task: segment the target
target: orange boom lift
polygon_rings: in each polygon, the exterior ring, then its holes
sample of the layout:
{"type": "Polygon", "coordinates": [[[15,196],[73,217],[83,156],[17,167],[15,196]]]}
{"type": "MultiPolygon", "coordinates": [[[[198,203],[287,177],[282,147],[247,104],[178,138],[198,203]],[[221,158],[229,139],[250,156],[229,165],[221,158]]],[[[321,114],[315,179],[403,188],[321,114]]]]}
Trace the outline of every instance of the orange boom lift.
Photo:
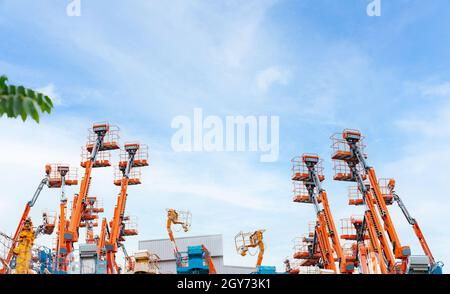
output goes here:
{"type": "MultiPolygon", "coordinates": [[[[74,249],[73,244],[79,240],[79,230],[83,215],[86,206],[89,189],[91,182],[91,174],[93,168],[102,167],[107,167],[111,165],[109,159],[109,150],[114,150],[119,149],[118,140],[118,128],[105,123],[95,123],[90,131],[85,150],[82,150],[82,159],[81,166],[86,169],[81,182],[79,194],[75,194],[74,197],[70,219],[66,221],[65,213],[61,213],[59,223],[58,262],[61,266],[60,271],[63,272],[67,271],[67,265],[66,258],[74,249]]],[[[61,201],[61,212],[66,211],[66,201],[61,201]]]]}
{"type": "Polygon", "coordinates": [[[416,219],[411,216],[406,206],[403,202],[399,195],[395,191],[395,180],[390,178],[387,182],[387,195],[391,195],[393,200],[397,203],[409,224],[412,226],[415,234],[418,239],[425,254],[428,257],[430,265],[430,273],[435,274],[442,274],[442,270],[443,264],[442,262],[436,262],[434,257],[422,232],[416,219]]]}
{"type": "MultiPolygon", "coordinates": [[[[46,175],[41,181],[38,186],[31,200],[26,203],[24,211],[16,229],[14,236],[11,239],[11,246],[7,255],[3,263],[7,265],[0,270],[2,274],[9,272],[9,265],[12,259],[14,254],[14,250],[18,243],[20,234],[24,226],[24,224],[29,217],[30,210],[35,204],[38,199],[43,188],[46,186],[49,188],[62,188],[66,185],[77,185],[77,179],[70,179],[65,180],[61,173],[61,165],[57,164],[47,164],[45,167],[45,171],[46,175]]],[[[50,235],[53,231],[55,224],[47,224],[47,226],[43,232],[50,235]]],[[[45,215],[44,218],[45,221],[45,215]]]]}
{"type": "Polygon", "coordinates": [[[265,250],[265,247],[263,239],[263,234],[266,230],[261,230],[256,230],[252,232],[239,232],[235,237],[235,243],[236,251],[242,256],[246,256],[250,248],[258,248],[259,250],[256,266],[256,270],[255,274],[276,274],[276,266],[261,266],[265,250]]]}
{"type": "Polygon", "coordinates": [[[184,232],[188,232],[190,228],[191,224],[191,213],[188,211],[178,211],[174,209],[167,209],[167,229],[170,241],[171,241],[173,247],[174,253],[175,258],[176,258],[180,255],[172,229],[172,224],[175,225],[180,225],[184,232]]]}
{"type": "Polygon", "coordinates": [[[318,242],[324,268],[337,272],[334,256],[335,251],[339,264],[339,273],[352,273],[354,268],[353,262],[347,262],[346,257],[340,243],[339,236],[335,226],[328,200],[326,191],[322,186],[322,181],[324,180],[323,171],[319,157],[315,154],[303,154],[301,158],[296,157],[292,160],[293,164],[293,172],[292,181],[302,182],[306,188],[307,195],[294,195],[294,201],[297,199],[304,199],[300,202],[314,204],[317,217],[314,239],[318,242]]]}
{"type": "MultiPolygon", "coordinates": [[[[124,223],[131,220],[129,216],[124,216],[127,198],[127,190],[129,185],[137,185],[141,183],[140,178],[140,167],[148,166],[148,151],[147,146],[136,143],[126,143],[118,165],[119,172],[119,176],[114,182],[114,184],[121,187],[120,192],[117,199],[117,203],[114,210],[114,216],[110,224],[109,238],[105,245],[107,257],[107,274],[119,273],[119,269],[116,262],[115,257],[119,247],[124,248],[122,242],[125,236],[137,235],[137,229],[128,229],[124,223]]],[[[126,262],[130,262],[129,257],[126,262]]]]}
{"type": "Polygon", "coordinates": [[[375,171],[373,167],[369,166],[366,160],[366,156],[363,151],[362,136],[359,131],[346,129],[340,137],[336,135],[332,137],[333,142],[332,146],[334,150],[332,157],[335,164],[335,180],[348,181],[352,181],[357,182],[359,191],[363,194],[363,201],[366,207],[365,215],[362,228],[363,230],[367,229],[373,247],[379,258],[379,263],[382,273],[394,273],[403,272],[406,267],[407,259],[410,254],[410,248],[406,246],[402,247],[388,210],[376,177],[375,171]],[[396,258],[402,259],[402,263],[399,270],[396,264],[396,258]],[[393,249],[390,248],[389,241],[390,239],[393,249]],[[368,177],[368,184],[364,181],[368,177]],[[386,232],[389,239],[386,236],[386,232]]]}
{"type": "Polygon", "coordinates": [[[257,231],[246,233],[242,232],[242,231],[238,233],[235,237],[235,246],[238,253],[242,256],[246,256],[250,248],[259,248],[258,256],[256,264],[257,270],[261,266],[263,259],[265,248],[263,240],[263,234],[265,230],[255,230],[257,231]]]}

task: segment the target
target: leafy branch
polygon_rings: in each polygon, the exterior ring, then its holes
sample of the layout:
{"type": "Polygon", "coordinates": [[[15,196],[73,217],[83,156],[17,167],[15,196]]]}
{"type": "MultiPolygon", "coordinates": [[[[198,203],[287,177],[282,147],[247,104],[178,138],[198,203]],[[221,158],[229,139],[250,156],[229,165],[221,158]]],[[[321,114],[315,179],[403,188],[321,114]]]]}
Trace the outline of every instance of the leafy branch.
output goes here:
{"type": "Polygon", "coordinates": [[[8,118],[16,118],[20,116],[24,122],[29,116],[39,124],[40,113],[51,113],[53,106],[51,99],[47,96],[43,94],[22,86],[9,85],[7,84],[8,78],[3,74],[0,78],[0,117],[2,117],[5,113],[8,118]]]}

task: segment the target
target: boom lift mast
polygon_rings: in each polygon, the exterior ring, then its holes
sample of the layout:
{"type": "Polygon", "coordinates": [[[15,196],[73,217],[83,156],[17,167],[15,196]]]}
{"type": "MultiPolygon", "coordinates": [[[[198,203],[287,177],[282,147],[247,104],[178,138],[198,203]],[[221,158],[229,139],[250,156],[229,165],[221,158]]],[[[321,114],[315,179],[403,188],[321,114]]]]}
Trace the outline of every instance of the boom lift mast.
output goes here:
{"type": "Polygon", "coordinates": [[[124,221],[128,220],[130,217],[124,216],[127,198],[127,190],[129,185],[136,185],[141,183],[140,180],[133,171],[137,168],[148,166],[147,156],[148,156],[146,147],[142,147],[139,143],[127,143],[124,147],[125,154],[124,152],[119,165],[119,169],[121,173],[121,179],[114,182],[116,185],[120,185],[121,188],[114,211],[114,215],[113,219],[110,223],[110,231],[109,238],[105,245],[107,254],[107,270],[108,274],[118,273],[115,259],[115,255],[117,252],[121,242],[125,236],[138,234],[135,230],[128,232],[125,227],[124,221]]]}
{"type": "Polygon", "coordinates": [[[301,159],[295,158],[291,161],[294,163],[292,181],[302,181],[306,187],[310,201],[306,203],[313,203],[316,211],[317,221],[315,230],[317,240],[323,260],[323,264],[326,269],[337,271],[335,264],[334,256],[333,252],[336,252],[339,264],[339,273],[352,273],[355,265],[351,262],[347,262],[346,257],[341,246],[338,234],[332,216],[326,192],[322,185],[324,177],[321,173],[320,160],[316,154],[303,154],[301,159]],[[319,203],[322,203],[321,208],[319,203]]]}
{"type": "Polygon", "coordinates": [[[64,243],[64,233],[66,229],[68,224],[66,220],[66,210],[67,198],[65,195],[65,187],[66,183],[71,183],[69,175],[70,170],[69,166],[63,165],[57,166],[57,170],[61,178],[61,186],[60,207],[59,218],[57,234],[57,239],[55,251],[56,251],[56,269],[55,269],[57,273],[64,272],[67,270],[67,265],[65,261],[65,258],[61,257],[61,247],[64,243]]]}
{"type": "MultiPolygon", "coordinates": [[[[81,166],[85,168],[85,172],[80,187],[79,193],[74,195],[74,199],[70,219],[65,226],[66,219],[60,216],[60,232],[59,230],[60,238],[58,260],[64,260],[74,249],[73,247],[74,243],[78,241],[80,225],[91,181],[91,177],[92,169],[96,167],[105,167],[110,166],[109,160],[104,160],[104,154],[106,153],[101,154],[102,151],[114,150],[119,148],[117,140],[118,138],[118,129],[111,126],[107,123],[98,123],[93,125],[92,130],[89,136],[89,140],[85,150],[88,152],[86,160],[82,159],[81,166]]],[[[61,206],[61,212],[65,207],[65,203],[62,203],[61,206]]]]}
{"type": "Polygon", "coordinates": [[[333,137],[333,147],[335,151],[332,156],[332,158],[338,167],[341,162],[345,162],[344,173],[336,173],[335,180],[353,181],[357,182],[359,190],[363,196],[363,200],[366,206],[365,218],[363,227],[367,228],[374,250],[378,253],[380,266],[383,273],[393,273],[397,272],[395,257],[402,259],[402,266],[401,270],[404,270],[407,258],[410,254],[410,250],[408,246],[402,247],[392,221],[376,177],[375,171],[373,167],[369,166],[366,160],[366,156],[363,152],[362,137],[359,131],[345,129],[342,134],[342,138],[333,137]],[[386,232],[393,246],[392,251],[385,233],[386,232]],[[368,175],[370,185],[363,182],[368,175]],[[384,228],[379,218],[378,213],[383,221],[384,228]]]}

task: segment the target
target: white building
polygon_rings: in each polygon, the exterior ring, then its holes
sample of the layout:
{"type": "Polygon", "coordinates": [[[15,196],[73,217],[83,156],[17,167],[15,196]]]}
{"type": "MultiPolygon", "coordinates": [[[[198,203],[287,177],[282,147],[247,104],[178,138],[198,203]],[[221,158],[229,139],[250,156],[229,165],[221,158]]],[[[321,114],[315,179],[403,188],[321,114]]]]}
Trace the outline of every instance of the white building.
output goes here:
{"type": "MultiPolygon", "coordinates": [[[[221,233],[216,235],[209,235],[190,237],[178,237],[176,240],[179,251],[182,252],[187,251],[187,246],[193,246],[204,245],[209,251],[212,258],[218,274],[248,274],[257,270],[252,267],[245,267],[224,265],[223,258],[223,242],[221,233]]],[[[176,261],[174,256],[172,244],[169,239],[154,239],[152,240],[145,240],[139,241],[139,250],[147,250],[158,255],[161,259],[159,264],[160,272],[164,274],[176,274],[176,261]]]]}

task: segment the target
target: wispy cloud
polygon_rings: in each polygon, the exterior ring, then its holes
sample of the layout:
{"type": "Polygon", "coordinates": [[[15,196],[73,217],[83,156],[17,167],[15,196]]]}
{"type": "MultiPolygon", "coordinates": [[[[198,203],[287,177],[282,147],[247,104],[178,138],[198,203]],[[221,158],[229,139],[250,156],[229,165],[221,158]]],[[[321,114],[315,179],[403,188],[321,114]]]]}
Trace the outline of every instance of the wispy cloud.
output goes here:
{"type": "MultiPolygon", "coordinates": [[[[414,3],[415,8],[424,8],[412,15],[411,8],[400,14],[384,14],[382,24],[367,19],[363,4],[361,12],[349,4],[330,5],[324,1],[201,1],[134,1],[129,3],[105,1],[84,1],[82,17],[72,18],[66,16],[64,3],[28,1],[1,1],[0,26],[9,42],[2,42],[0,66],[15,83],[35,87],[61,101],[50,116],[44,116],[40,126],[0,118],[2,132],[1,157],[3,192],[0,201],[0,221],[2,230],[12,231],[24,203],[34,190],[45,162],[64,161],[78,165],[79,145],[84,143],[86,130],[92,122],[105,119],[123,126],[124,139],[137,139],[150,145],[152,164],[144,172],[142,187],[131,187],[128,210],[140,217],[142,235],[138,238],[165,237],[164,209],[170,205],[193,210],[196,221],[193,233],[225,233],[225,253],[237,262],[253,264],[251,259],[241,260],[234,252],[232,237],[238,230],[262,227],[267,228],[268,262],[282,266],[282,259],[291,253],[291,239],[303,233],[315,213],[309,208],[291,203],[289,161],[291,157],[307,151],[320,153],[326,159],[329,154],[328,135],[345,127],[357,127],[368,133],[372,144],[379,138],[389,138],[393,143],[372,145],[371,159],[381,174],[398,177],[399,190],[429,234],[437,255],[445,257],[444,246],[437,248],[437,242],[450,243],[445,234],[438,232],[434,223],[447,221],[443,211],[449,202],[442,197],[448,175],[443,167],[448,163],[450,108],[445,102],[450,94],[444,71],[449,59],[442,40],[443,31],[435,30],[438,38],[423,29],[428,25],[438,28],[449,27],[446,18],[430,17],[437,11],[437,4],[414,3]],[[175,115],[190,114],[194,107],[203,107],[206,113],[215,115],[268,114],[280,116],[280,162],[262,165],[250,154],[174,154],[170,148],[170,122],[175,115]],[[417,81],[403,93],[403,86],[412,80],[417,81]],[[318,8],[330,17],[325,18],[316,14],[318,8]],[[40,18],[29,18],[28,11],[32,11],[40,18]],[[343,10],[350,17],[345,21],[341,18],[343,10]],[[433,171],[433,185],[430,189],[430,171],[433,171]],[[422,195],[433,195],[432,200],[422,195]]],[[[105,199],[106,216],[111,217],[117,190],[111,183],[111,169],[96,170],[92,192],[105,199]]],[[[336,220],[349,214],[342,185],[326,180],[336,220]]],[[[58,201],[58,193],[48,192],[39,204],[54,207],[58,201]]],[[[413,236],[408,225],[402,224],[402,233],[407,241],[413,236]]],[[[385,11],[398,11],[398,4],[386,3],[385,11]]]]}
{"type": "Polygon", "coordinates": [[[268,90],[271,86],[275,84],[285,85],[289,82],[288,81],[290,75],[290,71],[274,66],[267,68],[259,72],[256,77],[256,83],[258,88],[264,92],[268,90]]]}

